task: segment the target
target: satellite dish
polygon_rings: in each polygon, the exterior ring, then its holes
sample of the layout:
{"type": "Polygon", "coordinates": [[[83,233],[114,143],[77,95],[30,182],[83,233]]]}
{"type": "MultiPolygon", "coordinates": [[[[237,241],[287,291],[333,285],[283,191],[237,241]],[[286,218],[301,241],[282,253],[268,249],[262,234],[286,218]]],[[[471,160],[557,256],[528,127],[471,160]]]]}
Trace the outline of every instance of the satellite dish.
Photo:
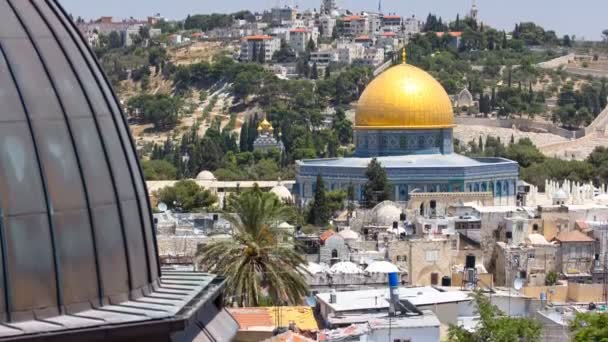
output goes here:
{"type": "Polygon", "coordinates": [[[166,204],[162,202],[159,202],[157,206],[158,210],[162,212],[166,212],[168,208],[166,204]]]}
{"type": "Polygon", "coordinates": [[[516,290],[521,290],[519,289],[523,288],[523,279],[519,278],[516,278],[513,285],[516,290]]]}

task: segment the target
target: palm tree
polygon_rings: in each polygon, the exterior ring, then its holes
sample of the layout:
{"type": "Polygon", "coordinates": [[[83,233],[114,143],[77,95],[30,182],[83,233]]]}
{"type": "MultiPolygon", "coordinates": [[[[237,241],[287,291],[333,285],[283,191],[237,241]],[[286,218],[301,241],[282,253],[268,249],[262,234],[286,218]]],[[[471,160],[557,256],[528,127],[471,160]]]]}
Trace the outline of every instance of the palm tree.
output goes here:
{"type": "Polygon", "coordinates": [[[293,211],[282,203],[274,194],[262,192],[258,189],[252,189],[231,200],[230,205],[236,214],[225,217],[233,226],[233,241],[222,241],[212,243],[201,250],[199,264],[203,269],[225,277],[227,284],[225,294],[228,302],[234,302],[240,306],[257,306],[267,297],[274,305],[291,304],[298,304],[308,292],[308,288],[301,265],[305,263],[305,259],[295,251],[292,244],[283,243],[278,239],[281,235],[276,228],[278,224],[292,217],[293,211]]]}

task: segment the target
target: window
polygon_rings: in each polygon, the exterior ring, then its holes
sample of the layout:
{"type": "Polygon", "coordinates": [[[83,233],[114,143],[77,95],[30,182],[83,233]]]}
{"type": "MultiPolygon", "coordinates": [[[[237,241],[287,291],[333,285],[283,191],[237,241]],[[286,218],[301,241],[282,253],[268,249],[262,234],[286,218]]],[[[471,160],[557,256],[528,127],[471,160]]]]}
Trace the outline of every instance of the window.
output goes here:
{"type": "Polygon", "coordinates": [[[451,248],[452,250],[456,250],[457,249],[458,241],[456,239],[452,239],[454,240],[451,240],[451,248]]]}
{"type": "Polygon", "coordinates": [[[528,257],[530,259],[535,259],[535,252],[533,251],[531,252],[529,252],[528,257]]]}
{"type": "Polygon", "coordinates": [[[331,253],[331,257],[334,258],[338,258],[338,251],[335,249],[333,249],[331,253]]]}
{"type": "Polygon", "coordinates": [[[438,278],[439,280],[438,275],[439,277],[438,273],[431,273],[431,285],[438,285],[438,278]]]}
{"type": "Polygon", "coordinates": [[[429,250],[427,251],[426,252],[426,261],[429,262],[436,262],[438,259],[438,250],[429,250]]]}

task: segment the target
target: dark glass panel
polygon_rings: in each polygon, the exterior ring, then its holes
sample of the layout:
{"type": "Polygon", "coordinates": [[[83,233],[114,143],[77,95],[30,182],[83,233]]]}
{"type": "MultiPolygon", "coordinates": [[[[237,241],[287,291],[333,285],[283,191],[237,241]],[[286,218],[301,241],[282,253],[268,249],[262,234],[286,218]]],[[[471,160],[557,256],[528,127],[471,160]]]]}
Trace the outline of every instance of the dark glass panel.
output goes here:
{"type": "Polygon", "coordinates": [[[77,80],[60,49],[56,42],[52,39],[40,38],[35,38],[42,56],[46,63],[52,67],[48,69],[64,108],[68,118],[84,117],[88,118],[92,116],[87,102],[77,80]]]}
{"type": "Polygon", "coordinates": [[[39,168],[35,154],[29,129],[26,122],[0,123],[0,195],[2,199],[2,205],[5,215],[11,215],[46,212],[46,206],[39,168]]]}
{"type": "Polygon", "coordinates": [[[86,210],[77,210],[73,211],[59,211],[54,213],[53,218],[56,239],[62,290],[63,294],[64,304],[67,305],[86,302],[90,299],[98,296],[97,285],[97,278],[95,266],[95,258],[93,246],[92,233],[89,218],[86,210]]]}
{"type": "Polygon", "coordinates": [[[33,126],[40,155],[41,162],[44,167],[49,195],[53,207],[57,210],[77,209],[87,207],[84,196],[82,179],[75,159],[74,148],[70,139],[65,122],[53,121],[41,121],[39,122],[34,122],[33,126]]]}
{"type": "Polygon", "coordinates": [[[1,42],[5,52],[7,61],[11,66],[17,80],[17,85],[20,90],[27,108],[27,112],[33,120],[40,119],[62,119],[62,115],[56,95],[47,77],[40,61],[30,41],[19,39],[2,39],[1,42]]]}
{"type": "Polygon", "coordinates": [[[46,214],[34,214],[26,216],[7,217],[6,237],[7,241],[7,269],[11,276],[10,283],[10,290],[12,297],[12,311],[26,311],[51,307],[57,305],[55,276],[52,247],[47,218],[46,214]]]}
{"type": "Polygon", "coordinates": [[[0,38],[25,38],[27,37],[20,24],[17,18],[13,12],[11,8],[7,2],[1,1],[0,4],[0,13],[2,13],[2,20],[0,20],[0,38]]]}
{"type": "Polygon", "coordinates": [[[119,139],[114,125],[110,117],[99,118],[100,129],[102,137],[105,139],[106,145],[112,166],[119,196],[121,200],[134,199],[135,195],[133,185],[131,181],[131,177],[121,143],[119,139]]]}
{"type": "Polygon", "coordinates": [[[79,156],[87,188],[91,206],[103,204],[115,203],[116,199],[109,170],[104,156],[100,138],[96,129],[93,119],[77,119],[70,121],[77,151],[79,156]]]}
{"type": "Polygon", "coordinates": [[[138,216],[137,202],[134,200],[122,202],[122,211],[124,216],[125,228],[127,240],[127,247],[132,266],[132,275],[133,287],[138,288],[144,286],[147,282],[147,258],[144,247],[144,241],[142,233],[141,223],[138,216]]]}
{"type": "Polygon", "coordinates": [[[116,205],[93,207],[93,219],[96,233],[97,245],[102,281],[104,288],[104,294],[107,296],[115,295],[128,292],[128,274],[126,257],[118,210],[116,205]]]}
{"type": "Polygon", "coordinates": [[[2,107],[1,109],[0,122],[5,121],[13,121],[24,120],[26,119],[23,113],[23,107],[16,89],[8,67],[2,53],[0,53],[0,103],[2,107]]]}

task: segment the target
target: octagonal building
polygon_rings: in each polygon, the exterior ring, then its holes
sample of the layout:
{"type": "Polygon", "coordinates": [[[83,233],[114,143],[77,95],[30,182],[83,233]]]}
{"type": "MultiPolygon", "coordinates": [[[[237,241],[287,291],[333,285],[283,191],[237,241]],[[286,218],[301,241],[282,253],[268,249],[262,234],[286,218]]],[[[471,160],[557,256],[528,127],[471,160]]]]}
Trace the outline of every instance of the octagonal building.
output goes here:
{"type": "Polygon", "coordinates": [[[356,200],[364,201],[363,186],[367,180],[365,171],[372,159],[376,158],[386,170],[391,189],[393,200],[401,202],[408,201],[411,192],[491,192],[497,205],[515,203],[519,167],[516,162],[502,158],[471,158],[454,153],[453,144],[454,119],[451,101],[443,87],[428,73],[404,62],[382,73],[369,84],[361,96],[356,109],[355,124],[355,154],[351,157],[345,158],[302,160],[297,162],[296,169],[297,182],[295,189],[302,204],[313,198],[317,175],[322,175],[327,190],[346,189],[352,184],[355,189],[356,200]]]}
{"type": "Polygon", "coordinates": [[[0,0],[0,336],[0,340],[18,338],[29,340],[65,340],[67,332],[77,341],[100,340],[192,340],[201,330],[200,326],[212,326],[212,320],[223,313],[218,299],[223,281],[212,276],[195,273],[169,272],[162,275],[158,260],[154,226],[145,184],[127,124],[116,97],[90,49],[62,8],[53,0],[0,0]]]}

